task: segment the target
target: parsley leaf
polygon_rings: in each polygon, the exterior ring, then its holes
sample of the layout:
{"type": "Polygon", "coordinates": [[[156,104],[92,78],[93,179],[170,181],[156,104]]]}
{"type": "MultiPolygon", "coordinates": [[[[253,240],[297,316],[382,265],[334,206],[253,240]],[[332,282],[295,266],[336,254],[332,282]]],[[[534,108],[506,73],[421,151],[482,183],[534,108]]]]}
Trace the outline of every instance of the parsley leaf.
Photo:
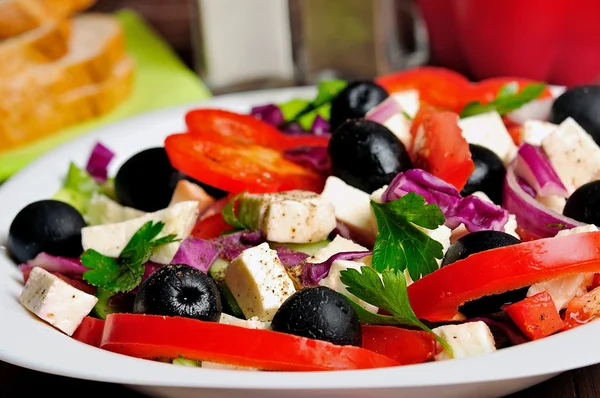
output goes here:
{"type": "MultiPolygon", "coordinates": [[[[417,327],[425,331],[433,333],[430,329],[417,318],[410,304],[407,292],[406,279],[401,271],[386,269],[381,275],[368,266],[362,266],[360,272],[354,269],[348,269],[340,271],[340,280],[346,285],[348,292],[366,302],[386,311],[393,316],[387,316],[371,313],[350,299],[348,299],[358,314],[360,322],[369,324],[400,325],[417,327]]],[[[445,340],[436,335],[437,339],[450,354],[452,350],[445,340]]]]}
{"type": "Polygon", "coordinates": [[[438,269],[437,259],[441,259],[443,255],[443,246],[421,230],[417,226],[429,229],[434,229],[444,224],[444,217],[438,206],[433,204],[425,204],[425,198],[415,193],[411,192],[397,200],[383,204],[372,201],[371,206],[375,215],[379,232],[374,245],[372,263],[374,268],[381,272],[387,269],[404,271],[408,267],[409,274],[414,281],[438,269]]]}
{"type": "Polygon", "coordinates": [[[90,270],[83,273],[83,278],[92,285],[114,293],[131,291],[140,284],[144,271],[144,265],[150,258],[155,247],[171,243],[176,241],[176,235],[168,235],[155,239],[164,227],[164,223],[148,221],[135,233],[117,258],[105,256],[92,249],[86,250],[81,257],[81,263],[90,270]]]}
{"type": "Polygon", "coordinates": [[[538,98],[543,92],[546,87],[545,83],[533,83],[526,86],[520,91],[518,91],[518,83],[512,82],[503,86],[500,90],[495,100],[485,104],[483,104],[478,101],[472,102],[467,104],[460,113],[460,117],[462,118],[492,111],[496,111],[501,115],[505,114],[520,108],[524,105],[538,98]]]}
{"type": "Polygon", "coordinates": [[[247,226],[240,221],[235,214],[235,203],[246,193],[245,191],[235,195],[226,205],[222,211],[222,215],[225,222],[230,225],[237,229],[248,229],[247,226]]]}

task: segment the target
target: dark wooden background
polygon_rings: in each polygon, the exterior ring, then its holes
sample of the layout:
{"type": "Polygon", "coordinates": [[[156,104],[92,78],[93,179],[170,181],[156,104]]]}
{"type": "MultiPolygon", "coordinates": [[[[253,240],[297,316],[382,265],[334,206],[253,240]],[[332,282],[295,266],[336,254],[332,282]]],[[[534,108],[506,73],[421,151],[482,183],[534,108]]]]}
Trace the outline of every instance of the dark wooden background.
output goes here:
{"type": "MultiPolygon", "coordinates": [[[[93,396],[128,398],[144,398],[145,396],[118,385],[78,380],[41,373],[17,367],[0,361],[0,398],[42,397],[51,392],[56,392],[62,398],[81,398],[93,392],[93,396]]],[[[512,395],[506,398],[595,398],[600,396],[600,365],[562,374],[542,384],[512,395]]]]}

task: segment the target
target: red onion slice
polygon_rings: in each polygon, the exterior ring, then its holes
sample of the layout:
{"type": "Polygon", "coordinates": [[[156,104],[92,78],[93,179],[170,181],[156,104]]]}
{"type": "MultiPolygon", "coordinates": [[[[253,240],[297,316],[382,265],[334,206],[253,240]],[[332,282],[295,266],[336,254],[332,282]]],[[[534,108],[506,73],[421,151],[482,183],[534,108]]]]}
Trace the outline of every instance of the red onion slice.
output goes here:
{"type": "Polygon", "coordinates": [[[515,173],[536,191],[539,196],[551,196],[568,197],[569,193],[551,164],[549,160],[539,147],[525,143],[519,148],[515,163],[515,173]]]}

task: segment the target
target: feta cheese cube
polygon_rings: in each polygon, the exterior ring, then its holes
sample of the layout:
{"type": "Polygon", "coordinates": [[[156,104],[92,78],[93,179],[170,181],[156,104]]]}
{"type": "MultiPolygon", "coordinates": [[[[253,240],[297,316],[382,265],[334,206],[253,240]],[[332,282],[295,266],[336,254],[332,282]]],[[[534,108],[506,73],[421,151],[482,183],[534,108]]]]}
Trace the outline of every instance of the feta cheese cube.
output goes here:
{"type": "Polygon", "coordinates": [[[368,251],[368,249],[356,243],[351,240],[344,238],[338,235],[325,247],[316,252],[313,256],[307,259],[306,261],[312,263],[319,263],[323,262],[327,260],[332,256],[341,252],[364,251],[368,251]]]}
{"type": "Polygon", "coordinates": [[[568,118],[562,122],[556,130],[543,139],[542,147],[567,190],[571,193],[581,186],[589,182],[600,179],[600,148],[586,131],[571,118],[568,118]]]}
{"type": "Polygon", "coordinates": [[[394,99],[401,107],[404,113],[406,113],[411,119],[415,117],[420,107],[420,99],[418,90],[406,90],[395,93],[391,95],[394,99]]]}
{"type": "Polygon", "coordinates": [[[229,264],[225,271],[225,282],[235,298],[246,318],[256,317],[260,321],[271,321],[276,312],[284,301],[296,291],[293,283],[279,259],[275,250],[271,250],[267,242],[245,250],[229,264]]]}
{"type": "Polygon", "coordinates": [[[220,318],[219,323],[225,324],[247,328],[252,329],[260,329],[269,330],[271,327],[271,322],[261,321],[257,317],[253,317],[246,320],[235,317],[225,313],[222,313],[220,318]]]}
{"type": "Polygon", "coordinates": [[[242,223],[256,229],[260,229],[269,241],[283,243],[307,243],[320,241],[326,238],[336,228],[336,221],[334,207],[330,200],[312,192],[295,190],[285,192],[266,194],[244,194],[238,202],[238,217],[242,223]]]}
{"type": "Polygon", "coordinates": [[[346,286],[340,281],[340,271],[348,269],[354,269],[360,272],[360,268],[366,264],[354,261],[340,260],[335,260],[332,264],[327,276],[319,282],[319,285],[328,287],[340,293],[349,297],[368,311],[374,313],[378,313],[378,307],[372,305],[360,299],[347,291],[346,286]]]}
{"type": "Polygon", "coordinates": [[[543,196],[537,195],[536,200],[542,204],[560,214],[562,213],[566,204],[566,198],[560,197],[553,195],[547,196],[543,196]]]}
{"type": "Polygon", "coordinates": [[[369,194],[347,184],[336,176],[331,176],[327,178],[325,186],[321,196],[329,201],[333,204],[336,219],[348,226],[351,232],[362,238],[367,242],[374,242],[375,238],[375,231],[373,230],[372,217],[369,194]]]}
{"type": "Polygon", "coordinates": [[[532,145],[537,146],[541,146],[544,139],[558,128],[558,125],[551,123],[539,120],[527,120],[523,125],[523,141],[532,145]]]}
{"type": "Polygon", "coordinates": [[[35,267],[31,272],[29,277],[19,298],[20,303],[31,312],[69,336],[73,334],[83,320],[90,312],[98,301],[96,297],[75,288],[56,276],[39,267],[35,267]]]}
{"type": "Polygon", "coordinates": [[[598,227],[594,225],[590,224],[586,225],[585,225],[569,229],[565,229],[560,231],[555,235],[558,237],[571,235],[580,233],[595,232],[599,231],[598,227]]]}
{"type": "MultiPolygon", "coordinates": [[[[171,234],[176,235],[177,239],[183,240],[189,236],[198,216],[198,201],[187,201],[178,203],[165,209],[122,222],[84,227],[82,231],[82,244],[84,250],[93,249],[106,256],[117,258],[135,233],[148,221],[161,222],[165,224],[158,238],[171,234]]],[[[172,243],[156,247],[153,251],[150,261],[161,264],[170,264],[181,244],[181,240],[172,243]]]]}
{"type": "Polygon", "coordinates": [[[516,154],[517,148],[504,124],[500,115],[496,111],[489,112],[464,118],[459,121],[459,126],[462,130],[462,135],[469,143],[483,146],[491,150],[498,155],[501,160],[506,164],[510,163],[516,154]]]}
{"type": "MultiPolygon", "coordinates": [[[[586,285],[589,278],[587,274],[581,273],[558,278],[548,281],[531,285],[527,292],[527,297],[533,296],[544,291],[548,292],[552,298],[556,307],[559,312],[563,309],[567,307],[568,303],[575,297],[587,293],[586,285]]],[[[590,274],[593,278],[593,274],[590,274]]]]}
{"type": "MultiPolygon", "coordinates": [[[[446,340],[452,349],[454,354],[454,359],[459,359],[488,354],[496,351],[494,338],[488,326],[482,321],[472,322],[455,325],[446,325],[431,330],[437,335],[446,340]]],[[[435,356],[436,361],[452,359],[449,352],[444,349],[442,352],[435,356]]]]}
{"type": "Polygon", "coordinates": [[[417,90],[407,90],[401,92],[395,93],[391,95],[391,99],[397,102],[401,108],[402,112],[394,114],[383,123],[407,148],[410,148],[412,144],[412,136],[410,132],[412,121],[411,119],[414,118],[420,106],[419,98],[419,94],[417,90]]]}
{"type": "Polygon", "coordinates": [[[371,200],[378,203],[382,203],[383,199],[382,198],[385,191],[387,190],[388,186],[389,185],[386,185],[382,187],[373,192],[370,197],[371,200]]]}

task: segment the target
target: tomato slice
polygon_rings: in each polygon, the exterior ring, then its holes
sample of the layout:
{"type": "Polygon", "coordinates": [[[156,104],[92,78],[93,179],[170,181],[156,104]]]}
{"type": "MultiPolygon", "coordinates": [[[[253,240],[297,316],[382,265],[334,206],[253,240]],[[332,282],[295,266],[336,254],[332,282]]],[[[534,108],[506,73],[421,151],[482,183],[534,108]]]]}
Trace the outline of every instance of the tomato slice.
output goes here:
{"type": "Polygon", "coordinates": [[[233,193],[247,191],[256,193],[275,192],[296,189],[321,192],[324,186],[324,177],[313,171],[296,164],[284,158],[281,152],[271,148],[255,145],[228,141],[218,137],[214,138],[201,138],[188,133],[169,135],[165,141],[165,148],[173,167],[190,177],[214,187],[233,193]]]}
{"type": "Polygon", "coordinates": [[[417,116],[414,130],[415,134],[412,150],[415,166],[423,169],[454,186],[460,191],[464,186],[475,168],[471,155],[468,142],[462,135],[462,131],[458,125],[459,116],[455,113],[446,111],[440,112],[431,110],[431,108],[425,108],[417,116]]]}
{"type": "Polygon", "coordinates": [[[95,347],[100,347],[105,321],[101,319],[86,316],[82,322],[72,335],[73,338],[86,344],[91,345],[95,347]]]}
{"type": "Polygon", "coordinates": [[[192,236],[199,239],[204,239],[206,240],[215,238],[221,236],[225,232],[229,231],[234,228],[225,222],[221,213],[216,213],[198,221],[194,227],[191,233],[192,236]]]}
{"type": "MultiPolygon", "coordinates": [[[[495,100],[501,88],[507,84],[514,82],[518,83],[519,86],[518,93],[526,86],[533,83],[540,83],[529,79],[512,77],[494,77],[483,80],[472,85],[472,87],[465,99],[466,101],[463,106],[470,102],[477,101],[483,104],[488,103],[495,100]]],[[[552,98],[552,93],[548,87],[546,87],[538,99],[548,98],[552,98]]]]}
{"type": "Polygon", "coordinates": [[[448,69],[438,67],[424,66],[377,77],[375,82],[385,88],[389,93],[393,93],[413,89],[418,90],[421,101],[433,106],[457,112],[461,110],[464,103],[463,99],[471,87],[471,83],[462,75],[448,69]]]}
{"type": "Polygon", "coordinates": [[[537,283],[581,272],[600,272],[600,232],[589,232],[579,234],[541,239],[485,251],[473,254],[464,259],[446,266],[422,278],[409,286],[408,291],[410,302],[415,313],[419,318],[431,321],[451,321],[458,313],[458,308],[466,302],[490,295],[517,289],[537,283]]]}
{"type": "Polygon", "coordinates": [[[245,145],[258,145],[283,151],[291,148],[303,146],[328,146],[329,138],[325,136],[305,135],[286,135],[273,126],[252,116],[219,109],[197,109],[187,113],[185,117],[186,124],[190,133],[204,137],[221,137],[233,142],[245,145]]]}
{"type": "Polygon", "coordinates": [[[515,324],[530,339],[535,340],[549,336],[563,329],[564,323],[560,316],[558,311],[552,298],[548,292],[544,291],[533,296],[528,297],[521,301],[508,305],[503,306],[502,309],[508,314],[515,324]]]}
{"type": "Polygon", "coordinates": [[[136,357],[149,359],[166,358],[172,359],[181,356],[187,359],[212,362],[277,371],[314,371],[364,369],[397,366],[399,363],[385,356],[354,346],[340,346],[326,342],[268,330],[251,329],[230,325],[204,321],[188,318],[133,314],[112,314],[107,317],[101,347],[107,350],[136,357]]]}
{"type": "Polygon", "coordinates": [[[436,340],[433,334],[422,331],[411,330],[390,326],[362,325],[362,347],[388,357],[403,364],[416,364],[425,362],[432,359],[438,352],[436,340]]]}

